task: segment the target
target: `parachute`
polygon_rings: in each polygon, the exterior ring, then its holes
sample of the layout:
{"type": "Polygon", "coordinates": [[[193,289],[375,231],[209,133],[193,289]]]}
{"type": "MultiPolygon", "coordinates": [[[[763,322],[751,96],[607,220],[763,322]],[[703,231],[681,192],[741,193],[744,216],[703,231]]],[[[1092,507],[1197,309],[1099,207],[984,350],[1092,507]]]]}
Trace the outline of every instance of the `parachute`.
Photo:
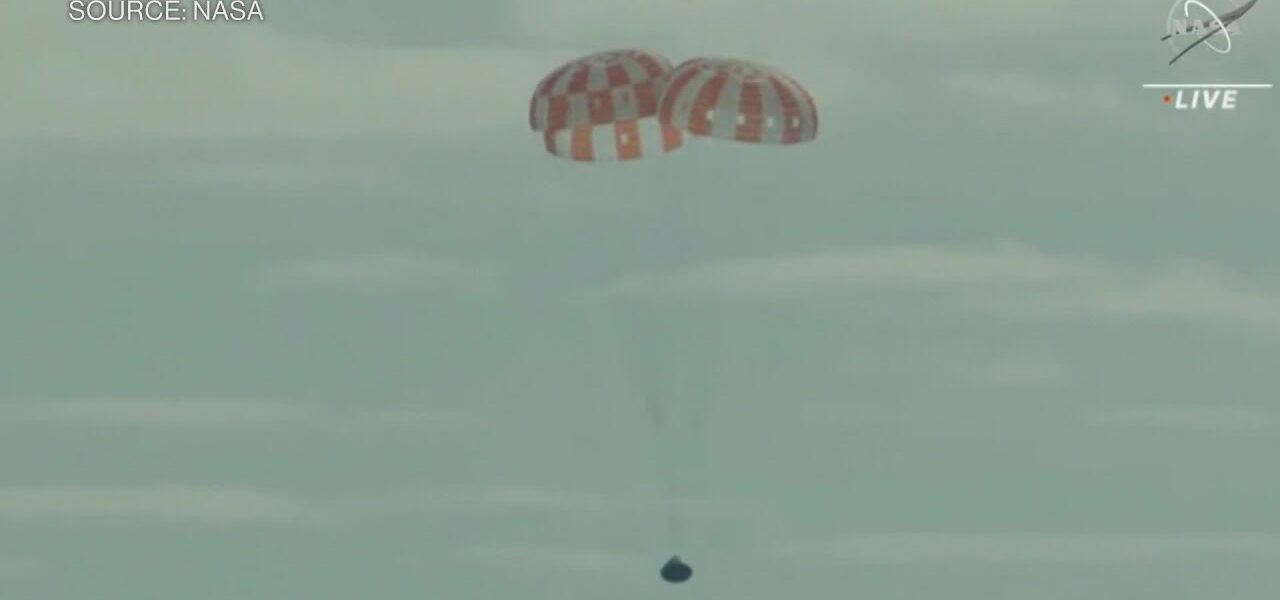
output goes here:
{"type": "Polygon", "coordinates": [[[544,132],[545,149],[552,155],[577,161],[593,162],[600,161],[623,161],[641,158],[648,154],[671,152],[681,147],[683,139],[680,130],[662,125],[654,118],[644,118],[618,121],[610,124],[598,125],[585,124],[571,129],[562,129],[544,132]]]}
{"type": "Polygon", "coordinates": [[[594,53],[571,61],[552,71],[538,83],[530,103],[530,126],[535,131],[550,131],[575,128],[584,124],[599,125],[650,117],[656,114],[660,98],[672,69],[670,61],[661,55],[643,50],[626,49],[594,53]]]}
{"type": "Polygon", "coordinates": [[[672,151],[681,147],[683,136],[678,129],[660,124],[656,117],[660,98],[672,69],[670,61],[659,54],[641,50],[627,49],[594,53],[566,63],[550,73],[537,85],[530,103],[530,125],[533,130],[542,132],[546,149],[551,155],[582,162],[624,161],[672,151]]]}
{"type": "MultiPolygon", "coordinates": [[[[792,145],[816,139],[819,116],[812,96],[795,79],[778,69],[743,60],[719,58],[693,58],[672,69],[670,60],[655,52],[625,49],[594,53],[568,62],[550,72],[536,85],[529,107],[530,129],[542,134],[546,151],[553,156],[585,163],[626,162],[674,151],[684,146],[689,136],[768,146],[792,145]]],[[[656,433],[663,434],[669,425],[663,401],[671,398],[680,387],[667,380],[676,369],[663,361],[671,357],[670,349],[658,349],[661,331],[683,330],[687,325],[657,322],[651,305],[636,320],[638,376],[643,380],[643,393],[656,433]]],[[[673,544],[682,545],[673,472],[684,469],[684,457],[667,457],[660,446],[659,459],[670,478],[668,523],[673,544]]],[[[662,579],[672,583],[688,581],[693,570],[678,557],[672,557],[661,570],[662,579]]],[[[664,174],[654,166],[654,193],[663,194],[664,174]]],[[[671,196],[679,196],[679,188],[667,188],[671,196]]],[[[667,215],[667,225],[677,221],[674,215],[667,215]]],[[[700,421],[702,416],[695,410],[691,420],[700,421]]],[[[673,239],[663,239],[664,246],[671,247],[673,239]]]]}
{"type": "Polygon", "coordinates": [[[816,106],[808,91],[792,78],[778,69],[736,59],[696,58],[683,63],[675,69],[660,105],[660,119],[663,123],[699,136],[742,142],[762,144],[792,144],[810,141],[816,137],[818,124],[816,106]]]}

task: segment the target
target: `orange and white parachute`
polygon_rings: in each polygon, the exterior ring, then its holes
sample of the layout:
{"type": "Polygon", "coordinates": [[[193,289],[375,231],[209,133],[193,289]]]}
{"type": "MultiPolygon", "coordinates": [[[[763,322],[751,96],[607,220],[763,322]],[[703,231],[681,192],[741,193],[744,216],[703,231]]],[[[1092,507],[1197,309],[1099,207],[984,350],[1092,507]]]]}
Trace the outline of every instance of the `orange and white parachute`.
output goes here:
{"type": "Polygon", "coordinates": [[[698,136],[751,143],[777,145],[795,144],[813,140],[817,135],[818,117],[816,106],[809,92],[794,79],[778,69],[743,60],[718,58],[694,58],[676,67],[671,75],[659,107],[659,119],[664,124],[698,136]]]}
{"type": "Polygon", "coordinates": [[[553,155],[578,161],[621,161],[641,158],[647,154],[664,153],[678,149],[682,144],[682,133],[675,128],[661,125],[655,117],[627,120],[603,125],[584,125],[574,128],[543,132],[547,151],[553,155]]]}
{"type": "Polygon", "coordinates": [[[536,88],[530,103],[529,121],[533,130],[542,132],[547,151],[556,156],[581,161],[622,161],[671,151],[681,147],[683,137],[679,129],[661,125],[656,117],[660,101],[672,69],[671,62],[660,54],[641,50],[626,49],[594,53],[566,63],[543,78],[536,88]]]}
{"type": "Polygon", "coordinates": [[[588,55],[566,63],[548,74],[537,86],[530,102],[530,125],[535,132],[572,128],[585,124],[597,125],[652,116],[656,113],[665,83],[672,70],[670,61],[659,54],[640,50],[612,50],[588,55]]]}

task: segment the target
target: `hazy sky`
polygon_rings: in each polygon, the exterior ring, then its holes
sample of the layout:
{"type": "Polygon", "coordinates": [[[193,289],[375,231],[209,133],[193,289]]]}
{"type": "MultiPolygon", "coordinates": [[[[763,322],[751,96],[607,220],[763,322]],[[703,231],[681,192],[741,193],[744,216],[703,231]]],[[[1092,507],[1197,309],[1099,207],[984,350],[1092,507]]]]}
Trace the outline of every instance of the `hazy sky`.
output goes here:
{"type": "Polygon", "coordinates": [[[264,0],[265,24],[71,24],[61,0],[7,0],[0,9],[0,548],[2,600],[328,600],[362,598],[840,598],[984,600],[1276,598],[1280,591],[1280,360],[1280,210],[1274,190],[1280,91],[1244,92],[1235,113],[1176,112],[1140,84],[1172,81],[1277,83],[1278,8],[1264,0],[1244,19],[1230,56],[1195,51],[1172,69],[1162,36],[1170,2],[674,0],[408,1],[264,0]],[[786,150],[692,141],[679,153],[637,164],[584,166],[550,158],[526,123],[531,86],[560,62],[597,49],[654,48],[676,61],[709,53],[781,65],[811,90],[822,112],[818,140],[786,150]],[[644,306],[661,304],[658,352],[685,432],[656,438],[640,397],[638,355],[605,297],[648,283],[644,306]],[[655,570],[675,550],[699,570],[689,586],[663,585],[655,570]],[[671,485],[686,523],[677,548],[665,527],[671,485]]]}

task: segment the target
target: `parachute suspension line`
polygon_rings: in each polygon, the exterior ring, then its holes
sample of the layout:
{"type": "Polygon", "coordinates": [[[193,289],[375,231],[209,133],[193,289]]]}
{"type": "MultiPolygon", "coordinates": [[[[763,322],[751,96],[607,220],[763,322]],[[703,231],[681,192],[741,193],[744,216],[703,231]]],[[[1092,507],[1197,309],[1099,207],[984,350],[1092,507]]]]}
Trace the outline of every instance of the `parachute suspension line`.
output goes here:
{"type": "Polygon", "coordinates": [[[653,435],[653,460],[655,492],[661,494],[668,539],[666,543],[677,545],[681,543],[683,529],[677,507],[678,488],[674,474],[679,464],[679,452],[673,443],[672,417],[669,404],[672,391],[669,382],[671,370],[663,359],[661,323],[651,289],[643,289],[635,296],[626,295],[612,299],[612,311],[621,329],[627,362],[631,367],[625,370],[634,380],[653,435]]]}
{"type": "MultiPolygon", "coordinates": [[[[667,525],[673,551],[685,550],[687,524],[690,518],[688,504],[698,478],[701,451],[697,424],[699,409],[704,400],[700,386],[691,384],[704,374],[698,339],[700,317],[687,310],[686,301],[664,298],[661,289],[650,289],[648,306],[651,319],[646,328],[652,341],[650,366],[656,379],[665,384],[663,393],[658,398],[664,417],[663,428],[657,431],[659,467],[667,489],[667,525]]],[[[674,269],[684,268],[691,255],[691,228],[696,207],[683,198],[672,206],[659,206],[653,222],[655,236],[652,240],[655,262],[674,269]]],[[[679,198],[679,194],[668,194],[665,198],[679,198]]]]}
{"type": "Polygon", "coordinates": [[[640,310],[644,316],[639,325],[638,337],[642,340],[639,344],[641,354],[644,382],[642,391],[644,398],[645,405],[656,433],[661,434],[666,429],[666,416],[662,400],[662,389],[659,382],[661,373],[658,363],[659,352],[654,337],[655,320],[651,312],[640,310]]]}
{"type": "Polygon", "coordinates": [[[672,348],[663,347],[670,342],[667,330],[670,325],[658,309],[660,302],[650,290],[638,308],[639,317],[636,321],[645,377],[644,390],[646,407],[650,414],[654,435],[654,457],[658,480],[663,491],[669,543],[676,547],[682,546],[684,526],[681,518],[679,474],[682,459],[680,446],[677,442],[681,433],[672,413],[676,406],[680,390],[674,385],[674,370],[670,361],[672,348]]]}

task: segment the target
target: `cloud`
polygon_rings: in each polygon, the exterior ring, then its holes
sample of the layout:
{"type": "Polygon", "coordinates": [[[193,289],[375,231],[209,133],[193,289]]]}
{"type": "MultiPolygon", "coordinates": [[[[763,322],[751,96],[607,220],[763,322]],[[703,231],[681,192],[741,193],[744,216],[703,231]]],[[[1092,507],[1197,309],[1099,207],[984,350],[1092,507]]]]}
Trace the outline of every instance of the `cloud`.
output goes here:
{"type": "Polygon", "coordinates": [[[731,260],[700,266],[657,279],[624,281],[619,292],[731,296],[749,300],[825,299],[840,301],[909,293],[938,299],[968,314],[1020,319],[1078,319],[1110,322],[1161,321],[1208,326],[1240,332],[1280,333],[1280,288],[1217,263],[1198,260],[1179,260],[1152,266],[1115,263],[1092,258],[1051,255],[1020,243],[1005,242],[990,246],[899,245],[851,249],[773,258],[731,260]]]}
{"type": "Polygon", "coordinates": [[[154,519],[158,520],[230,522],[243,521],[302,521],[323,518],[321,513],[284,496],[248,490],[214,488],[178,485],[157,485],[148,487],[118,488],[88,487],[16,487],[0,488],[0,519],[21,520],[108,519],[154,519]]]}
{"type": "Polygon", "coordinates": [[[617,553],[595,550],[568,550],[543,548],[519,544],[476,550],[477,556],[532,567],[556,569],[588,571],[603,571],[624,569],[630,567],[634,562],[630,557],[617,553]]]}
{"type": "Polygon", "coordinates": [[[381,412],[373,418],[376,422],[386,425],[402,427],[415,427],[451,425],[449,426],[468,424],[472,422],[471,418],[460,415],[425,411],[407,410],[381,412]]]}
{"type": "Polygon", "coordinates": [[[515,0],[475,0],[465,3],[405,2],[380,2],[376,10],[362,8],[353,10],[353,5],[347,0],[272,0],[269,6],[270,18],[266,23],[273,28],[326,39],[358,41],[382,46],[399,45],[434,47],[481,42],[495,42],[511,35],[502,25],[503,17],[509,13],[508,5],[515,0]]]}
{"type": "Polygon", "coordinates": [[[828,541],[789,544],[778,548],[776,553],[780,558],[810,562],[814,561],[885,566],[943,566],[958,567],[1025,566],[1090,567],[1143,566],[1176,563],[1194,563],[1212,559],[1280,561],[1280,536],[1240,533],[1157,535],[1113,535],[1091,534],[1078,535],[1022,533],[964,534],[940,533],[886,533],[855,535],[828,541]]]}
{"type": "Polygon", "coordinates": [[[1000,388],[1018,388],[1052,386],[1068,382],[1075,377],[1074,369],[1064,361],[1048,353],[1032,350],[1017,352],[994,353],[981,350],[967,349],[940,351],[935,358],[936,363],[943,374],[955,381],[974,386],[1000,388]]]}
{"type": "Polygon", "coordinates": [[[453,149],[498,144],[514,135],[528,134],[526,100],[551,59],[535,50],[497,47],[387,48],[327,43],[281,33],[264,24],[250,23],[232,28],[215,24],[157,24],[126,29],[107,23],[70,23],[64,5],[17,1],[0,21],[0,69],[11,92],[0,97],[0,112],[24,117],[0,121],[0,141],[56,140],[82,142],[141,142],[180,139],[276,138],[341,141],[352,136],[392,135],[421,137],[453,149]],[[28,49],[37,38],[46,50],[34,61],[28,49]]]}
{"type": "Polygon", "coordinates": [[[424,509],[500,513],[604,515],[656,515],[668,513],[676,506],[680,514],[701,520],[757,524],[774,520],[778,514],[767,507],[731,499],[706,500],[695,498],[674,498],[642,492],[622,491],[609,493],[513,485],[485,487],[459,487],[451,489],[405,494],[389,498],[384,495],[371,503],[376,512],[417,512],[424,509]]]}
{"type": "Polygon", "coordinates": [[[545,43],[616,44],[621,40],[635,40],[702,54],[715,48],[769,54],[803,51],[817,53],[864,48],[896,41],[987,39],[1009,34],[1024,35],[1029,32],[1065,28],[1082,18],[1067,0],[987,1],[980,6],[942,0],[871,5],[851,3],[843,0],[795,0],[788,2],[758,2],[747,6],[731,0],[657,0],[640,4],[624,0],[550,0],[515,4],[515,28],[531,39],[545,43]]]}
{"type": "Polygon", "coordinates": [[[310,284],[357,288],[387,288],[411,286],[434,281],[468,279],[476,274],[470,269],[442,261],[402,254],[386,253],[360,256],[299,261],[282,265],[273,271],[273,280],[282,283],[310,284]]]}
{"type": "Polygon", "coordinates": [[[461,506],[469,508],[486,509],[583,512],[602,513],[617,509],[619,505],[605,496],[586,492],[520,487],[497,487],[493,488],[460,489],[428,494],[426,500],[427,504],[439,506],[461,506]]]}
{"type": "Polygon", "coordinates": [[[638,291],[648,288],[679,293],[728,294],[776,298],[819,293],[863,293],[909,291],[943,293],[959,290],[979,290],[997,286],[1025,286],[1048,285],[1057,281],[1095,279],[1108,274],[1108,267],[1103,263],[1048,256],[1022,244],[1007,242],[991,247],[951,247],[928,245],[899,245],[850,249],[771,258],[729,260],[696,267],[656,281],[635,281],[626,283],[626,289],[638,291]]]}
{"type": "Polygon", "coordinates": [[[304,424],[321,427],[339,427],[364,426],[418,430],[429,427],[455,427],[471,424],[475,419],[466,415],[415,410],[338,410],[310,407],[302,404],[261,400],[176,398],[170,399],[139,399],[97,399],[49,400],[14,406],[6,412],[17,421],[54,426],[221,427],[278,426],[304,424]]]}
{"type": "Polygon", "coordinates": [[[1263,408],[1242,406],[1202,405],[1159,405],[1098,410],[1090,414],[1090,421],[1096,427],[1108,429],[1133,429],[1177,432],[1262,433],[1280,433],[1280,413],[1263,408]]]}
{"type": "MultiPolygon", "coordinates": [[[[130,171],[126,169],[111,169],[112,173],[133,177],[148,184],[169,183],[187,186],[202,186],[287,193],[304,193],[315,192],[346,193],[363,199],[375,195],[419,194],[422,186],[411,177],[417,171],[402,158],[388,158],[385,153],[365,153],[358,155],[327,155],[318,157],[308,153],[312,148],[291,147],[283,150],[241,150],[187,151],[176,161],[172,155],[146,155],[146,159],[165,166],[161,169],[130,171]]],[[[141,160],[136,155],[119,157],[126,162],[141,160]]]]}
{"type": "Polygon", "coordinates": [[[1096,78],[1074,79],[1053,79],[1019,73],[989,72],[961,72],[944,75],[941,80],[941,85],[944,90],[975,99],[987,104],[1003,108],[1011,105],[1037,109],[1067,110],[1097,115],[1099,111],[1120,112],[1134,106],[1132,99],[1132,84],[1096,78]]]}
{"type": "Polygon", "coordinates": [[[45,565],[29,559],[15,558],[0,556],[0,581],[27,578],[43,575],[46,573],[45,565]]]}
{"type": "Polygon", "coordinates": [[[17,409],[17,419],[29,422],[55,424],[131,425],[164,426],[228,426],[291,423],[307,418],[311,413],[300,405],[259,400],[174,398],[170,399],[84,399],[60,401],[44,401],[17,409]]]}

